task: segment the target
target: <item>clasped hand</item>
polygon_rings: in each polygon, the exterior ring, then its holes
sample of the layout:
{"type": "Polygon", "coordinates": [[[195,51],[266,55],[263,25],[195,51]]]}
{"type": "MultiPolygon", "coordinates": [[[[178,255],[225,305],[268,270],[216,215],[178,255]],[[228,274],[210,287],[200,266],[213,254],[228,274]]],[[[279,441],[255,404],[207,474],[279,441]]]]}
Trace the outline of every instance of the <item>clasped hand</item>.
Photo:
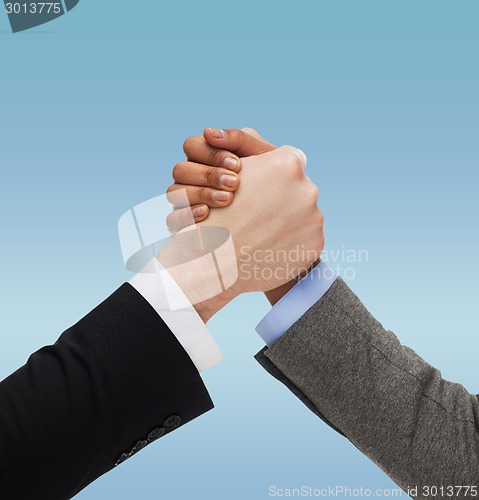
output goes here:
{"type": "MultiPolygon", "coordinates": [[[[264,291],[273,304],[285,293],[318,261],[324,246],[323,216],[317,205],[319,189],[305,176],[306,157],[302,151],[290,146],[275,147],[252,129],[233,129],[227,130],[205,129],[203,136],[191,137],[184,142],[184,149],[187,159],[176,164],[173,170],[174,183],[168,189],[169,194],[181,189],[185,189],[191,207],[177,207],[169,217],[168,224],[173,233],[183,230],[193,216],[198,230],[210,226],[226,228],[231,234],[235,251],[235,260],[231,265],[237,266],[237,278],[233,285],[212,299],[194,305],[205,321],[231,300],[244,292],[264,291]]],[[[193,287],[190,275],[185,286],[181,283],[184,277],[175,275],[187,296],[189,287],[193,287]]]]}

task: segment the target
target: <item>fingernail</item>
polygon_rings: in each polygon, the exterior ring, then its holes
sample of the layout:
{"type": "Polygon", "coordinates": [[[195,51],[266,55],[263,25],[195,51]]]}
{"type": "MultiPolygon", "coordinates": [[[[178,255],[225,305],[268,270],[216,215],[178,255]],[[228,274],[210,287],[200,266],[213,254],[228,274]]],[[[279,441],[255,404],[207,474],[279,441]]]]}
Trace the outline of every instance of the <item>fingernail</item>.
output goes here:
{"type": "Polygon", "coordinates": [[[222,130],[214,128],[210,128],[208,129],[213,137],[218,138],[224,138],[226,134],[224,130],[222,130]]]}
{"type": "Polygon", "coordinates": [[[236,181],[236,176],[230,175],[225,174],[220,177],[220,181],[224,186],[228,187],[232,187],[235,185],[236,181]]]}
{"type": "Polygon", "coordinates": [[[205,207],[203,206],[199,206],[201,207],[195,207],[192,212],[194,219],[202,217],[205,215],[205,207]]]}
{"type": "Polygon", "coordinates": [[[215,201],[222,202],[227,201],[228,197],[229,197],[229,193],[224,191],[214,191],[213,193],[213,197],[215,201]]]}
{"type": "Polygon", "coordinates": [[[307,157],[305,153],[302,150],[298,149],[298,151],[301,157],[302,157],[304,168],[306,168],[307,164],[307,157]]]}
{"type": "Polygon", "coordinates": [[[224,159],[223,163],[224,167],[230,170],[235,170],[237,169],[239,164],[238,160],[230,157],[224,159]]]}

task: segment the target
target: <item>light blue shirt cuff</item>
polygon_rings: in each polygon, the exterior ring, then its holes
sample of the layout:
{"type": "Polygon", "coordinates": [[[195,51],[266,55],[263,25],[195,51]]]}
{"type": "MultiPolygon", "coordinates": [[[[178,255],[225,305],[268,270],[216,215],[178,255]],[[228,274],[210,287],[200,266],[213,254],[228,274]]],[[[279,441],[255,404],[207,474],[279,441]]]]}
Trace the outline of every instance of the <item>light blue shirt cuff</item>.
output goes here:
{"type": "Polygon", "coordinates": [[[321,261],[317,266],[300,281],[285,295],[279,300],[257,326],[256,330],[267,346],[270,347],[299,319],[327,292],[336,279],[334,271],[321,261]]]}

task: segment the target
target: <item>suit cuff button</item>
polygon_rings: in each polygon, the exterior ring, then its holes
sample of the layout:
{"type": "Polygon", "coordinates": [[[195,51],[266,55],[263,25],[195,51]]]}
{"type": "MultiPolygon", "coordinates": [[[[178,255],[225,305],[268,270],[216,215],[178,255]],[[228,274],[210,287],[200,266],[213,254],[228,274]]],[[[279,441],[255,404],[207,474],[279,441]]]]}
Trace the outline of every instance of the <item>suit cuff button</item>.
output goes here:
{"type": "Polygon", "coordinates": [[[140,440],[134,445],[131,451],[132,456],[134,454],[135,454],[142,449],[148,444],[148,441],[144,440],[140,440]]]}
{"type": "Polygon", "coordinates": [[[131,453],[123,453],[117,460],[114,465],[115,465],[115,467],[119,465],[131,457],[131,453]]]}
{"type": "Polygon", "coordinates": [[[165,434],[165,429],[161,427],[160,427],[153,429],[148,435],[147,440],[150,442],[157,440],[165,434]]]}
{"type": "Polygon", "coordinates": [[[166,430],[170,431],[178,427],[181,423],[181,417],[177,415],[171,415],[165,420],[163,425],[166,430]]]}

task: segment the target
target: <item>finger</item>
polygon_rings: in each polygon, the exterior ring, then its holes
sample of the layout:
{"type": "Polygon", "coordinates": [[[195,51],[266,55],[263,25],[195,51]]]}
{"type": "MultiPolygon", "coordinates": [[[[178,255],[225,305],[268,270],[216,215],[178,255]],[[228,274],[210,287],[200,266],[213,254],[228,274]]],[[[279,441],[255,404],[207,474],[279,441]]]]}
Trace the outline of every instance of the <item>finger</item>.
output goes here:
{"type": "Polygon", "coordinates": [[[260,140],[264,142],[270,142],[263,137],[254,129],[249,127],[246,127],[241,129],[242,131],[247,133],[260,140]]]}
{"type": "Polygon", "coordinates": [[[205,220],[209,214],[209,207],[203,204],[201,205],[194,205],[194,206],[177,209],[170,213],[167,217],[167,226],[172,236],[182,229],[191,225],[205,220]]]}
{"type": "Polygon", "coordinates": [[[211,207],[224,207],[230,205],[234,196],[232,192],[210,188],[211,187],[203,187],[184,185],[175,183],[168,188],[167,193],[167,198],[171,204],[172,203],[175,208],[181,208],[181,206],[177,205],[179,196],[169,196],[169,194],[181,189],[186,191],[186,194],[190,205],[205,204],[211,207]]]}
{"type": "Polygon", "coordinates": [[[235,129],[221,130],[207,127],[204,131],[204,138],[209,145],[222,150],[227,150],[233,152],[239,157],[244,157],[251,156],[273,151],[276,147],[262,138],[261,139],[243,130],[235,129]]]}
{"type": "Polygon", "coordinates": [[[292,146],[286,145],[280,147],[277,151],[280,155],[284,155],[296,157],[298,159],[302,169],[302,173],[306,169],[307,165],[307,158],[306,154],[302,150],[292,146]]]}
{"type": "Polygon", "coordinates": [[[173,178],[176,183],[185,185],[204,186],[229,191],[234,191],[239,187],[240,179],[237,174],[225,169],[203,165],[192,162],[178,162],[173,169],[173,178]]]}
{"type": "Polygon", "coordinates": [[[185,153],[188,160],[198,163],[215,167],[222,167],[237,173],[241,170],[241,160],[234,154],[229,151],[217,149],[207,143],[204,137],[200,136],[192,136],[185,140],[183,147],[185,153]]]}

